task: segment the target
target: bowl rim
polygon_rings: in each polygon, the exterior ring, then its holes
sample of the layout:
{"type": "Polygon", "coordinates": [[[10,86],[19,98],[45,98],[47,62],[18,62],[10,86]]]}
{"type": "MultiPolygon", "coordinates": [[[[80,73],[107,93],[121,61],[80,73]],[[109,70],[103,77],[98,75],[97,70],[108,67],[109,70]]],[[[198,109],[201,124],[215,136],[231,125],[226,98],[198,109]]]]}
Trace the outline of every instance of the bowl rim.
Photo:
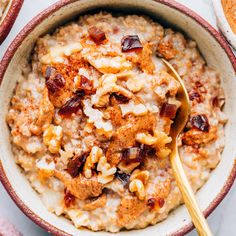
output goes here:
{"type": "MultiPolygon", "coordinates": [[[[46,18],[61,8],[67,5],[80,0],[61,0],[50,6],[41,12],[25,25],[23,29],[19,32],[6,51],[4,55],[0,64],[0,86],[2,81],[9,64],[16,51],[21,44],[24,39],[32,32],[35,27],[39,24],[46,18]]],[[[224,51],[227,55],[233,67],[236,73],[236,58],[227,42],[220,32],[219,32],[209,23],[199,15],[192,10],[185,6],[173,0],[151,0],[172,8],[192,18],[195,22],[199,24],[214,37],[224,51]]],[[[6,190],[12,199],[25,215],[38,225],[46,230],[51,233],[60,236],[71,236],[67,233],[44,220],[38,215],[28,208],[28,206],[18,197],[9,180],[5,172],[2,164],[0,159],[0,180],[6,190]]],[[[209,205],[203,212],[206,217],[210,215],[216,207],[217,207],[227,194],[232,186],[236,177],[236,159],[224,185],[213,201],[209,205]]],[[[169,235],[174,236],[181,236],[191,231],[195,226],[191,223],[187,223],[179,229],[169,234],[169,235]]],[[[19,0],[19,2],[23,2],[23,0],[19,0]]]]}
{"type": "Polygon", "coordinates": [[[10,7],[7,6],[8,9],[5,10],[7,10],[6,14],[0,24],[0,45],[2,44],[5,39],[8,35],[15,22],[16,19],[20,11],[23,4],[24,0],[12,0],[10,3],[9,1],[10,7]]]}

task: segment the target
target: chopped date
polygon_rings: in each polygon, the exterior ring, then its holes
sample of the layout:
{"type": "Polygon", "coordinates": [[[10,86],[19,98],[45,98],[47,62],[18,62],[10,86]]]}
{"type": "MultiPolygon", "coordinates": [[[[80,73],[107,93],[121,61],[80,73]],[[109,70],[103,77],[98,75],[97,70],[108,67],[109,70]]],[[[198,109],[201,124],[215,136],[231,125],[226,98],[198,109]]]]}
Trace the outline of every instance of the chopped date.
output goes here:
{"type": "Polygon", "coordinates": [[[60,89],[64,87],[66,82],[65,81],[64,77],[59,73],[58,73],[54,67],[48,66],[46,70],[45,78],[46,80],[46,85],[49,91],[49,92],[54,93],[58,91],[60,89]]]}
{"type": "Polygon", "coordinates": [[[199,92],[193,90],[193,92],[192,90],[189,94],[189,98],[191,101],[196,100],[197,102],[201,102],[202,101],[202,97],[200,93],[199,95],[199,92]]]}
{"type": "Polygon", "coordinates": [[[86,94],[85,90],[81,89],[79,89],[76,91],[76,95],[79,97],[83,98],[86,94]]]}
{"type": "Polygon", "coordinates": [[[84,90],[86,95],[93,94],[95,92],[93,88],[93,81],[88,79],[88,78],[82,75],[80,75],[80,89],[84,90]]]}
{"type": "Polygon", "coordinates": [[[45,79],[47,80],[53,75],[56,73],[56,68],[51,66],[47,66],[45,75],[45,79]]]}
{"type": "Polygon", "coordinates": [[[115,173],[115,177],[121,181],[124,186],[127,186],[129,182],[130,178],[130,175],[123,172],[118,171],[115,173]]]}
{"type": "Polygon", "coordinates": [[[149,198],[147,202],[147,205],[152,209],[154,209],[157,203],[158,205],[158,207],[161,208],[164,206],[165,202],[166,201],[162,198],[157,198],[159,199],[153,198],[149,198]]]}
{"type": "Polygon", "coordinates": [[[67,165],[67,170],[68,172],[71,176],[73,178],[77,177],[78,175],[82,170],[86,160],[86,156],[85,154],[83,155],[70,160],[67,165]]]}
{"type": "Polygon", "coordinates": [[[204,132],[208,132],[210,127],[207,116],[203,114],[199,115],[196,115],[191,117],[190,120],[191,125],[196,128],[204,132]]]}
{"type": "Polygon", "coordinates": [[[158,204],[161,209],[164,205],[165,204],[165,200],[162,198],[158,198],[158,204]]]}
{"type": "Polygon", "coordinates": [[[122,103],[128,103],[130,99],[129,98],[124,96],[124,95],[116,93],[113,93],[112,92],[111,97],[113,97],[118,101],[122,103]]]}
{"type": "Polygon", "coordinates": [[[154,198],[149,198],[147,201],[147,205],[152,209],[154,209],[156,203],[156,199],[154,198]]]}
{"type": "Polygon", "coordinates": [[[176,115],[177,110],[177,106],[174,104],[164,103],[161,108],[160,115],[162,117],[167,117],[171,119],[174,119],[176,115]]]}
{"type": "Polygon", "coordinates": [[[75,203],[75,196],[70,193],[67,189],[66,187],[64,190],[64,198],[65,206],[68,207],[69,207],[75,203]]]}
{"type": "Polygon", "coordinates": [[[123,161],[127,164],[138,162],[142,163],[141,162],[145,159],[143,158],[154,156],[156,152],[156,149],[152,147],[145,145],[142,144],[140,147],[136,147],[128,148],[122,150],[122,156],[121,156],[123,161]]]}
{"type": "Polygon", "coordinates": [[[94,26],[90,28],[89,27],[88,31],[90,38],[97,44],[101,44],[106,38],[105,32],[95,26],[94,26]]]}
{"type": "Polygon", "coordinates": [[[156,153],[156,149],[150,146],[142,144],[140,148],[141,148],[141,150],[140,155],[141,155],[145,157],[150,157],[155,155],[156,153]]]}
{"type": "Polygon", "coordinates": [[[126,35],[128,36],[124,36],[121,40],[121,42],[122,52],[126,52],[131,51],[141,50],[143,47],[139,38],[138,35],[126,35]]]}
{"type": "Polygon", "coordinates": [[[82,107],[81,102],[84,95],[78,94],[80,95],[76,95],[71,98],[60,108],[58,114],[59,112],[59,115],[69,116],[73,114],[74,113],[75,113],[82,107]]]}
{"type": "Polygon", "coordinates": [[[127,148],[122,150],[122,156],[121,156],[123,161],[127,164],[138,162],[141,162],[143,158],[143,156],[139,154],[141,154],[141,149],[138,147],[130,147],[132,148],[127,148]]]}

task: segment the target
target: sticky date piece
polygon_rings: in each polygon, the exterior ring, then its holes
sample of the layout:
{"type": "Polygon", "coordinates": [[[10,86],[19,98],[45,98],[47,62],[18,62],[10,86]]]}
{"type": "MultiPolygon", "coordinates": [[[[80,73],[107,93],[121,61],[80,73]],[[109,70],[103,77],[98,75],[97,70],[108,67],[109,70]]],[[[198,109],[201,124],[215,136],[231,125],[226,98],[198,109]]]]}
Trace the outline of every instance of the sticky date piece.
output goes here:
{"type": "Polygon", "coordinates": [[[174,119],[176,115],[177,110],[177,106],[174,104],[164,103],[161,108],[160,115],[162,117],[167,117],[171,119],[174,119]]]}
{"type": "Polygon", "coordinates": [[[82,107],[81,102],[83,97],[84,97],[85,94],[82,89],[81,91],[78,91],[75,96],[74,96],[67,101],[60,109],[58,113],[59,113],[59,115],[69,116],[74,113],[75,113],[82,107]]]}
{"type": "Polygon", "coordinates": [[[157,198],[159,199],[153,198],[149,198],[147,202],[147,205],[152,209],[154,209],[157,203],[158,205],[158,207],[161,208],[164,206],[165,202],[166,201],[162,198],[157,198]]]}
{"type": "Polygon", "coordinates": [[[45,77],[46,81],[46,85],[49,91],[49,92],[54,93],[56,92],[65,86],[65,82],[66,84],[64,77],[59,73],[57,71],[54,67],[48,66],[46,70],[45,77]]]}
{"type": "Polygon", "coordinates": [[[79,90],[84,90],[84,91],[86,95],[90,95],[94,93],[95,92],[93,86],[93,81],[88,79],[88,78],[82,75],[80,75],[80,81],[79,90]]]}
{"type": "Polygon", "coordinates": [[[140,147],[136,147],[128,148],[122,150],[122,154],[121,156],[123,161],[127,164],[139,162],[141,163],[144,159],[144,158],[154,156],[156,152],[155,148],[153,148],[149,146],[145,145],[141,145],[140,147]]]}
{"type": "Polygon", "coordinates": [[[70,160],[67,165],[67,170],[68,172],[71,176],[73,178],[77,177],[80,172],[82,171],[84,164],[86,160],[86,156],[85,154],[83,155],[70,160]]]}
{"type": "Polygon", "coordinates": [[[130,178],[130,175],[123,172],[118,171],[115,173],[115,177],[121,181],[124,186],[127,186],[129,182],[130,178]]]}
{"type": "Polygon", "coordinates": [[[139,38],[138,35],[126,35],[128,36],[124,36],[121,40],[122,53],[123,52],[127,52],[132,51],[141,50],[143,47],[139,38]]]}
{"type": "Polygon", "coordinates": [[[207,116],[203,114],[199,115],[196,115],[191,117],[190,120],[191,125],[196,128],[204,132],[208,132],[210,127],[207,116]]]}
{"type": "Polygon", "coordinates": [[[118,102],[123,103],[128,103],[130,99],[129,98],[124,96],[124,95],[116,93],[112,93],[111,96],[112,97],[114,97],[118,102]]]}
{"type": "Polygon", "coordinates": [[[94,26],[90,28],[89,27],[88,31],[90,38],[97,44],[101,44],[106,38],[105,32],[95,26],[94,26]]]}

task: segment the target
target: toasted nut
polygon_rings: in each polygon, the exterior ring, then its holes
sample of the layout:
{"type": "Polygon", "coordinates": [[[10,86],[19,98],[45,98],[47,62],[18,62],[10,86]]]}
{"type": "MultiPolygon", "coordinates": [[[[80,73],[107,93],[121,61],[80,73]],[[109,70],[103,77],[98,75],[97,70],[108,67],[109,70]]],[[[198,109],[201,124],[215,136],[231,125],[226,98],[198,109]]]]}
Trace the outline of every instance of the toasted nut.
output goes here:
{"type": "Polygon", "coordinates": [[[37,161],[36,162],[36,166],[38,170],[39,179],[42,180],[43,180],[52,176],[53,176],[55,167],[55,163],[54,162],[50,162],[48,163],[45,158],[43,158],[37,161]]]}
{"type": "Polygon", "coordinates": [[[129,190],[132,192],[136,192],[137,196],[140,200],[144,200],[145,196],[145,189],[142,181],[138,179],[134,179],[136,180],[132,180],[129,185],[129,190]]]}
{"type": "Polygon", "coordinates": [[[43,140],[45,145],[48,146],[48,150],[52,153],[58,153],[61,147],[62,132],[62,128],[61,126],[57,126],[51,125],[44,131],[43,136],[43,140]]]}
{"type": "Polygon", "coordinates": [[[68,56],[75,52],[81,51],[82,47],[80,43],[73,43],[66,46],[57,46],[50,48],[49,53],[41,57],[41,63],[46,64],[50,64],[60,62],[64,61],[63,60],[63,56],[68,56]]]}
{"type": "Polygon", "coordinates": [[[142,181],[144,185],[145,184],[146,184],[149,178],[149,172],[147,171],[141,171],[137,169],[138,170],[135,170],[132,174],[130,179],[131,181],[135,179],[138,179],[142,181]]]}
{"type": "Polygon", "coordinates": [[[91,101],[87,99],[83,101],[84,107],[84,111],[85,115],[89,117],[88,121],[89,125],[93,123],[97,130],[97,133],[101,135],[105,135],[108,139],[109,138],[112,136],[113,132],[113,127],[110,121],[108,121],[104,120],[104,113],[97,109],[94,109],[92,106],[91,101]]]}
{"type": "Polygon", "coordinates": [[[92,176],[92,169],[94,169],[95,164],[98,163],[98,162],[100,158],[103,154],[102,149],[98,148],[100,147],[94,146],[91,151],[89,155],[86,160],[83,170],[84,170],[84,174],[86,178],[91,178],[92,176]]]}
{"type": "Polygon", "coordinates": [[[142,133],[138,133],[136,136],[136,141],[140,142],[140,143],[148,145],[152,145],[156,143],[157,141],[157,137],[155,137],[149,134],[142,133]]]}
{"type": "Polygon", "coordinates": [[[154,129],[154,134],[152,137],[150,134],[142,133],[138,133],[136,136],[136,141],[146,145],[150,145],[154,147],[157,151],[156,153],[158,157],[163,158],[167,157],[170,153],[170,149],[166,147],[166,144],[170,143],[172,139],[165,133],[161,131],[155,130],[154,129]]]}
{"type": "Polygon", "coordinates": [[[115,167],[111,167],[109,163],[108,164],[107,159],[103,154],[103,153],[102,149],[96,146],[92,148],[92,150],[89,156],[88,156],[84,166],[84,174],[86,178],[91,178],[92,176],[92,169],[94,169],[96,163],[97,165],[97,171],[99,172],[98,177],[98,182],[104,184],[105,184],[113,180],[116,169],[115,167]]]}
{"type": "Polygon", "coordinates": [[[129,90],[130,90],[135,93],[135,92],[139,92],[143,87],[144,83],[144,80],[139,79],[141,78],[132,77],[131,78],[127,80],[126,84],[129,90]]]}
{"type": "Polygon", "coordinates": [[[122,116],[125,116],[127,114],[132,114],[136,116],[142,116],[147,114],[148,110],[145,106],[146,105],[139,103],[141,104],[133,104],[135,103],[131,100],[129,103],[125,104],[121,104],[119,105],[121,109],[122,113],[122,116]]]}
{"type": "Polygon", "coordinates": [[[103,183],[101,184],[105,184],[112,181],[114,177],[115,171],[116,173],[116,169],[115,167],[111,167],[109,163],[107,162],[107,158],[104,156],[102,156],[99,161],[97,167],[97,171],[101,171],[100,172],[98,176],[98,182],[103,183]]]}
{"type": "Polygon", "coordinates": [[[91,100],[93,105],[97,107],[103,107],[107,105],[109,101],[109,97],[111,93],[117,93],[122,95],[128,98],[130,98],[132,97],[132,93],[123,87],[116,84],[117,79],[116,75],[110,74],[104,74],[99,80],[99,85],[97,89],[96,94],[93,95],[91,100]]]}
{"type": "Polygon", "coordinates": [[[146,171],[135,170],[131,176],[130,179],[129,190],[132,192],[136,192],[137,196],[140,200],[144,200],[145,198],[146,193],[145,190],[145,186],[143,185],[147,184],[147,182],[149,178],[149,173],[150,172],[146,171]]]}
{"type": "Polygon", "coordinates": [[[132,68],[132,64],[123,57],[118,56],[114,57],[99,57],[95,58],[90,56],[87,56],[87,59],[89,63],[102,73],[110,73],[115,74],[126,70],[130,70],[132,68]]]}

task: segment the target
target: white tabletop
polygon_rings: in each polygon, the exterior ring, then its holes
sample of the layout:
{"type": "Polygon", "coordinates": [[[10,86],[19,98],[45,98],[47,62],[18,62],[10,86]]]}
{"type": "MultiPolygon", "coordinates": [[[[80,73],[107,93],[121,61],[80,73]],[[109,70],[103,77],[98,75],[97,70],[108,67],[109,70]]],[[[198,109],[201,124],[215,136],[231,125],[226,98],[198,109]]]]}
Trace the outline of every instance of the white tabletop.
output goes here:
{"type": "MultiPolygon", "coordinates": [[[[214,235],[221,236],[232,236],[236,235],[236,228],[235,224],[236,214],[236,206],[235,202],[236,198],[236,185],[235,183],[230,192],[220,205],[217,208],[208,219],[214,235]]],[[[4,189],[0,183],[0,216],[3,216],[7,218],[22,232],[24,236],[48,236],[49,234],[37,226],[30,220],[16,207],[14,203],[9,197],[4,189]]],[[[23,26],[42,10],[54,3],[58,1],[54,0],[25,0],[23,6],[14,26],[11,31],[11,32],[5,41],[0,47],[0,59],[1,59],[5,51],[13,39],[23,26]]],[[[176,0],[179,2],[187,6],[197,12],[209,22],[216,27],[216,23],[215,18],[211,4],[211,0],[176,0]]],[[[197,235],[195,231],[194,231],[187,235],[192,236],[197,235]]]]}

